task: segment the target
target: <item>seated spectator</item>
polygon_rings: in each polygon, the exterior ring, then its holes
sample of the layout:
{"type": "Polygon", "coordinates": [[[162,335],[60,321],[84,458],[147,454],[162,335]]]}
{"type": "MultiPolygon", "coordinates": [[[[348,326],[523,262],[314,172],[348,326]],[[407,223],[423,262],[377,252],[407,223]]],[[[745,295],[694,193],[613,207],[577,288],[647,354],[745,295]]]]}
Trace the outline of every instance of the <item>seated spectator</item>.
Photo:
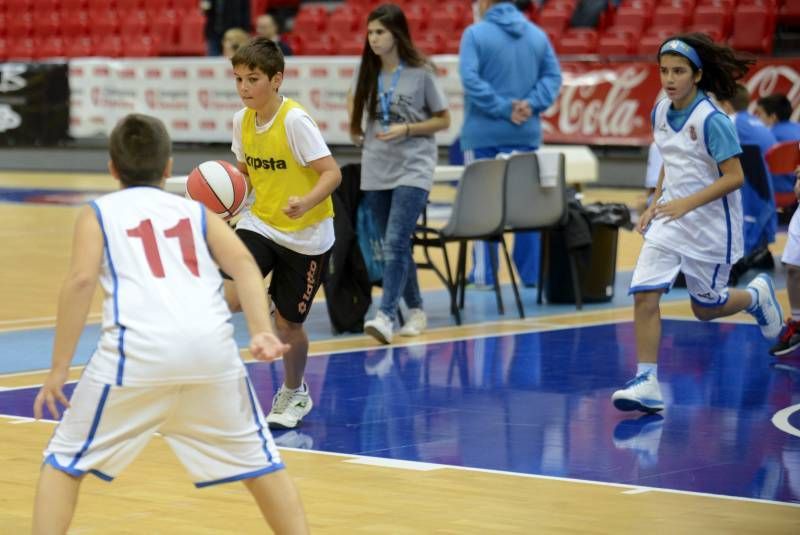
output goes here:
{"type": "Polygon", "coordinates": [[[280,31],[277,23],[273,16],[268,14],[263,15],[259,16],[256,22],[256,35],[265,37],[275,42],[279,46],[285,57],[293,54],[291,47],[280,38],[280,31]]]}
{"type": "MultiPolygon", "coordinates": [[[[759,99],[757,103],[755,113],[771,131],[778,142],[789,141],[800,141],[800,123],[790,120],[792,112],[792,106],[785,94],[775,93],[759,99]]],[[[773,176],[775,192],[789,192],[793,191],[795,176],[791,174],[773,176]]]]}
{"type": "Polygon", "coordinates": [[[238,49],[249,41],[251,37],[246,31],[240,28],[231,28],[224,33],[222,41],[222,54],[225,58],[230,59],[238,49]]]}

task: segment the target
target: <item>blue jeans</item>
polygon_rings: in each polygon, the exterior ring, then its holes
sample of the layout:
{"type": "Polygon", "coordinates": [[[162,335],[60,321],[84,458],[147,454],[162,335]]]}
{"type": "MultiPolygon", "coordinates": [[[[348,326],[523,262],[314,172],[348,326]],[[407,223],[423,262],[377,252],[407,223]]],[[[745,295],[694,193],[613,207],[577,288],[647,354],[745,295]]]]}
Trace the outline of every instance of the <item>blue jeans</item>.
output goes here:
{"type": "MultiPolygon", "coordinates": [[[[538,279],[540,252],[540,232],[516,232],[514,238],[512,257],[523,284],[527,286],[537,285],[538,279]]],[[[476,240],[473,245],[473,265],[468,280],[477,284],[488,285],[493,285],[495,278],[495,269],[501,261],[498,257],[498,244],[476,240]]],[[[536,151],[536,146],[513,146],[484,147],[465,152],[465,163],[469,164],[480,159],[494,159],[497,154],[504,153],[508,154],[514,151],[523,152],[536,151]]]]}
{"type": "Polygon", "coordinates": [[[411,238],[418,219],[425,207],[429,192],[417,187],[399,186],[391,190],[364,191],[364,198],[373,214],[379,229],[383,236],[383,254],[384,258],[383,277],[383,294],[379,310],[391,318],[395,318],[401,294],[408,308],[422,308],[422,299],[418,283],[416,266],[413,260],[411,244],[411,238]]]}

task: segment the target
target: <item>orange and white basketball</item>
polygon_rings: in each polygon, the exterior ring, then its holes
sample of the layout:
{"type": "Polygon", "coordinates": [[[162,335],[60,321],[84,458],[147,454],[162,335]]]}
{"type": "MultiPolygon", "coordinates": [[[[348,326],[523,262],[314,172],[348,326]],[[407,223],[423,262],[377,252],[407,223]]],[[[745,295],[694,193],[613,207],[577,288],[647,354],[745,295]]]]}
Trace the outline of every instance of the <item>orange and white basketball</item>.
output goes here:
{"type": "Polygon", "coordinates": [[[230,163],[220,160],[202,162],[189,174],[186,186],[186,197],[200,202],[208,208],[226,220],[236,215],[245,204],[248,194],[247,180],[241,172],[230,163]]]}

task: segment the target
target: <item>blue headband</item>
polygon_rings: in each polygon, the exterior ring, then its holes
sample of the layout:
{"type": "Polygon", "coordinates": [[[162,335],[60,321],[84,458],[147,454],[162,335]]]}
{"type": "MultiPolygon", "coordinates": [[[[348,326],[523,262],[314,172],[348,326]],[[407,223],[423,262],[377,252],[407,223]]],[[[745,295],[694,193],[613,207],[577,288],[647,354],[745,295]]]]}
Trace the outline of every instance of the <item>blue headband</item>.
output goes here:
{"type": "Polygon", "coordinates": [[[665,43],[662,47],[659,53],[659,57],[666,52],[670,52],[679,54],[690,60],[698,69],[702,69],[702,63],[699,56],[693,47],[682,41],[674,39],[665,43]]]}

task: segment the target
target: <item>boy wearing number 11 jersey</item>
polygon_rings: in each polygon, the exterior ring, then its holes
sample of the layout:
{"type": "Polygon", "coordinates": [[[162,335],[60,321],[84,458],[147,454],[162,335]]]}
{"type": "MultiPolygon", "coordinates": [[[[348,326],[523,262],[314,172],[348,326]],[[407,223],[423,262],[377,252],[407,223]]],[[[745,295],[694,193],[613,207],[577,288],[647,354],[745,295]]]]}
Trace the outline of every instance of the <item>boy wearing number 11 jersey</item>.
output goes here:
{"type": "Polygon", "coordinates": [[[305,517],[297,491],[285,471],[234,341],[230,315],[221,291],[220,266],[235,279],[251,336],[250,353],[259,360],[274,360],[290,349],[272,333],[260,272],[249,252],[225,223],[198,203],[165,192],[161,189],[171,167],[169,136],[160,120],[142,115],[128,115],[114,129],[110,137],[111,171],[123,189],[97,199],[79,213],[75,229],[71,266],[59,298],[52,367],[34,403],[34,416],[42,418],[44,405],[58,419],[57,401],[67,408],[46,449],[34,507],[33,533],[65,533],[73,516],[80,484],[87,472],[110,482],[134,459],[157,431],[162,435],[199,487],[241,480],[256,499],[265,518],[276,532],[306,533],[305,517]],[[97,347],[69,402],[62,390],[98,279],[105,293],[102,332],[97,347]]]}

